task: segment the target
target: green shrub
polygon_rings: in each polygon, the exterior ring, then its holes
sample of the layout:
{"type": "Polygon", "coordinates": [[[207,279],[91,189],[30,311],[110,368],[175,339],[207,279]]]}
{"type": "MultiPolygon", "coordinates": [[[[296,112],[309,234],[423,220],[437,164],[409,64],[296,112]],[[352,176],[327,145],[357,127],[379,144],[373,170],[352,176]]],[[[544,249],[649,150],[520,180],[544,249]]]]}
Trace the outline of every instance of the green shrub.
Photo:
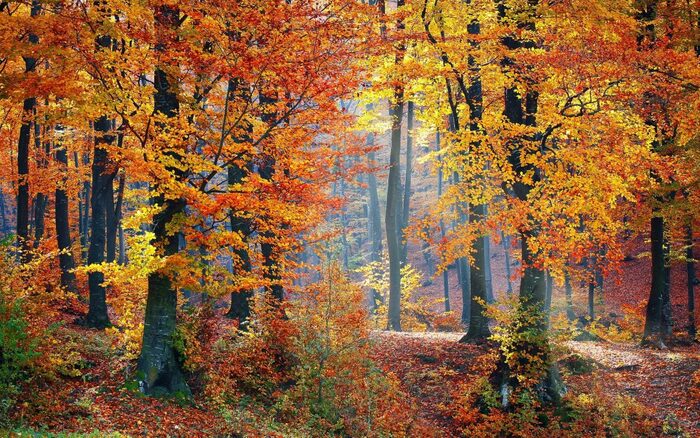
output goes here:
{"type": "Polygon", "coordinates": [[[0,294],[0,426],[7,426],[9,422],[8,414],[12,407],[19,392],[19,384],[30,377],[31,365],[38,356],[37,347],[38,340],[30,337],[27,332],[28,325],[19,301],[9,305],[0,294]]]}

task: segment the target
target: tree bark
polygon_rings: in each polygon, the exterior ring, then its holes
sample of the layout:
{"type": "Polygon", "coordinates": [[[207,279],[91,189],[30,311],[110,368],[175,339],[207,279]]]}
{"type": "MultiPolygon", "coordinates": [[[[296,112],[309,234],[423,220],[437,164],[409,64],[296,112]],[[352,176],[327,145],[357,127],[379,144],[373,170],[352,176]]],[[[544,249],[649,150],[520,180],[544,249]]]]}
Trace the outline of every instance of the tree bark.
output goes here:
{"type": "MultiPolygon", "coordinates": [[[[19,135],[17,155],[18,185],[16,222],[16,230],[20,261],[25,262],[29,261],[31,257],[31,248],[29,244],[29,152],[31,129],[31,120],[34,114],[37,102],[35,97],[24,98],[23,105],[22,122],[19,135]]],[[[36,68],[36,59],[32,57],[23,57],[25,64],[25,76],[33,73],[36,68]]],[[[33,0],[30,13],[31,17],[36,17],[41,12],[41,6],[39,0],[33,0]]],[[[31,44],[39,44],[38,36],[32,33],[28,37],[31,44]]]]}
{"type": "Polygon", "coordinates": [[[508,236],[503,232],[501,232],[502,236],[502,241],[504,250],[505,258],[505,267],[507,279],[507,295],[511,296],[513,292],[511,266],[511,253],[510,236],[508,236]]]}
{"type": "MultiPolygon", "coordinates": [[[[367,176],[368,180],[368,193],[369,201],[368,222],[369,236],[371,244],[370,261],[376,263],[380,263],[382,259],[382,232],[381,217],[376,176],[374,172],[370,171],[367,176]]],[[[370,310],[374,312],[378,304],[383,299],[377,290],[372,289],[370,292],[370,310]]],[[[375,152],[371,151],[368,155],[368,165],[372,168],[376,166],[376,161],[375,152]]],[[[374,133],[368,133],[366,142],[368,146],[374,146],[374,133]]]]}
{"type": "Polygon", "coordinates": [[[412,178],[413,166],[413,133],[412,135],[414,120],[414,103],[410,100],[407,104],[407,127],[405,177],[402,212],[401,217],[401,243],[402,247],[401,260],[401,265],[405,267],[408,251],[408,242],[406,232],[409,224],[410,206],[412,178]]]}
{"type": "Polygon", "coordinates": [[[118,260],[117,255],[117,248],[119,242],[120,250],[124,240],[118,241],[118,235],[121,228],[122,212],[123,200],[125,185],[125,174],[120,174],[119,179],[116,196],[116,200],[113,204],[112,214],[107,217],[107,262],[113,262],[118,260]]]}
{"type": "Polygon", "coordinates": [[[401,331],[401,253],[399,213],[400,203],[400,164],[401,130],[403,115],[403,90],[397,87],[394,94],[394,100],[391,104],[390,113],[392,120],[389,178],[387,188],[387,202],[385,218],[385,224],[389,259],[390,279],[388,322],[388,330],[401,331]]]}
{"type": "MultiPolygon", "coordinates": [[[[250,316],[250,306],[249,301],[253,295],[253,291],[248,289],[243,290],[231,293],[231,297],[230,308],[226,316],[239,321],[239,327],[245,327],[250,316]]],[[[239,234],[246,247],[251,231],[250,224],[248,220],[235,214],[232,210],[230,216],[230,223],[232,232],[239,234]]],[[[239,248],[234,251],[235,258],[233,265],[234,274],[241,273],[250,273],[252,268],[249,253],[247,248],[239,248]]],[[[231,185],[242,182],[245,175],[244,170],[235,165],[231,165],[228,170],[228,184],[231,185]]]]}
{"type": "MultiPolygon", "coordinates": [[[[114,138],[110,133],[111,124],[107,116],[103,116],[94,123],[95,135],[95,141],[92,168],[91,203],[92,217],[90,239],[87,261],[89,265],[99,265],[105,261],[106,230],[107,225],[106,218],[106,198],[109,194],[108,188],[114,175],[108,174],[108,153],[105,148],[113,142],[114,138]]],[[[104,274],[100,271],[91,271],[88,275],[89,297],[89,310],[85,320],[87,326],[100,329],[104,329],[110,325],[107,309],[106,298],[106,289],[104,285],[104,274]]]]}
{"type": "MultiPolygon", "coordinates": [[[[451,312],[449,290],[449,269],[445,267],[442,274],[445,312],[451,312]]],[[[437,180],[437,194],[439,200],[442,197],[443,189],[443,174],[442,163],[441,160],[438,164],[437,180]]],[[[441,217],[439,224],[440,230],[441,241],[445,241],[446,234],[444,221],[441,217]]],[[[439,152],[441,148],[440,141],[440,132],[438,131],[436,135],[436,151],[439,152]]]]}
{"type": "MultiPolygon", "coordinates": [[[[487,236],[478,236],[475,240],[472,246],[472,251],[474,262],[470,274],[471,302],[469,327],[466,335],[459,341],[463,342],[484,341],[490,337],[489,323],[488,319],[485,315],[485,306],[487,299],[487,291],[485,266],[486,250],[485,243],[487,236]]],[[[486,205],[480,205],[472,206],[470,213],[470,221],[476,222],[482,219],[485,214],[486,205]]]]}
{"type": "Polygon", "coordinates": [[[568,269],[565,273],[565,282],[564,287],[565,285],[566,305],[566,310],[567,318],[570,322],[576,319],[576,316],[573,307],[573,292],[571,282],[570,273],[569,275],[568,269]]]}
{"type": "MultiPolygon", "coordinates": [[[[45,215],[49,200],[48,195],[39,192],[35,195],[34,204],[34,240],[33,245],[34,249],[38,248],[45,232],[45,215]]],[[[45,172],[48,167],[48,157],[50,153],[50,143],[45,140],[42,144],[41,126],[35,119],[34,126],[34,140],[37,157],[37,171],[41,173],[45,172]]]]}
{"type": "Polygon", "coordinates": [[[642,343],[655,345],[661,348],[665,348],[667,340],[665,327],[669,325],[664,310],[666,290],[666,267],[664,243],[664,220],[662,216],[654,215],[651,220],[651,229],[650,233],[651,243],[651,261],[652,281],[651,288],[646,310],[646,317],[642,343]]]}
{"type": "MultiPolygon", "coordinates": [[[[390,105],[389,114],[392,121],[389,172],[387,188],[387,202],[385,218],[390,275],[389,302],[387,329],[401,332],[401,260],[402,246],[401,241],[402,233],[401,210],[402,206],[401,199],[400,181],[401,175],[400,163],[401,149],[401,137],[403,121],[404,101],[404,90],[402,85],[395,85],[394,94],[390,105]]],[[[401,43],[395,47],[395,65],[401,64],[405,53],[405,46],[401,43]]],[[[397,23],[397,30],[401,31],[406,27],[400,19],[397,23]]],[[[397,9],[404,6],[404,0],[397,0],[396,5],[397,9]]]]}
{"type": "Polygon", "coordinates": [[[61,286],[67,291],[73,293],[77,293],[77,288],[76,277],[74,272],[75,266],[72,250],[72,241],[70,235],[69,208],[69,200],[66,190],[67,178],[66,174],[68,165],[67,150],[60,142],[55,152],[55,159],[61,171],[62,176],[55,189],[55,221],[57,245],[59,250],[59,264],[61,272],[61,286]]]}
{"type": "MultiPolygon", "coordinates": [[[[484,341],[490,337],[489,322],[485,314],[485,305],[489,299],[489,280],[490,270],[488,241],[489,237],[480,231],[472,245],[471,249],[473,260],[470,272],[470,283],[471,301],[469,327],[468,331],[461,341],[484,341]]],[[[465,99],[469,108],[469,129],[472,135],[479,135],[482,131],[481,124],[483,112],[483,105],[482,86],[479,67],[474,57],[470,55],[468,61],[471,79],[466,94],[465,99]]],[[[486,220],[487,212],[487,204],[470,204],[469,220],[470,229],[479,230],[481,223],[486,220]]],[[[468,32],[471,36],[480,34],[480,24],[476,19],[468,24],[468,32]]],[[[471,153],[476,152],[481,146],[481,141],[471,141],[470,148],[471,153]]],[[[483,176],[475,179],[476,184],[483,184],[483,176]]],[[[469,44],[474,48],[478,48],[478,43],[473,41],[469,44]]]]}
{"type": "Polygon", "coordinates": [[[111,178],[107,183],[105,187],[106,192],[104,197],[106,232],[105,239],[106,257],[105,261],[109,263],[116,261],[116,239],[117,229],[115,205],[114,197],[115,193],[114,186],[114,178],[111,178]]]}
{"type": "MultiPolygon", "coordinates": [[[[173,336],[176,328],[177,292],[171,281],[169,273],[161,270],[148,275],[148,289],[142,347],[137,366],[140,388],[145,394],[156,395],[163,393],[178,393],[191,394],[182,374],[180,363],[173,345],[173,336]]],[[[179,249],[178,235],[168,232],[167,227],[169,223],[185,212],[186,201],[181,198],[165,197],[161,192],[153,195],[153,202],[161,206],[161,210],[153,219],[154,244],[162,250],[165,257],[176,254],[179,249]]],[[[170,118],[175,117],[180,108],[177,96],[162,66],[158,66],[154,73],[154,111],[170,118]]],[[[173,29],[178,27],[180,18],[179,9],[169,6],[159,6],[155,14],[156,26],[173,29]]],[[[178,180],[183,180],[185,176],[182,170],[175,168],[167,168],[171,175],[178,180]]],[[[173,160],[180,161],[182,157],[176,152],[168,152],[173,160]]],[[[157,45],[157,50],[163,50],[166,43],[162,41],[157,45]]],[[[156,186],[157,191],[163,190],[156,186]]]]}
{"type": "MultiPolygon", "coordinates": [[[[546,289],[545,272],[536,265],[536,255],[530,251],[529,239],[537,236],[538,230],[535,225],[534,229],[521,230],[521,243],[523,274],[520,284],[518,318],[523,322],[518,329],[522,333],[527,332],[528,336],[522,337],[521,345],[515,345],[515,350],[524,357],[537,359],[546,370],[543,378],[535,387],[539,399],[546,403],[557,403],[565,391],[556,363],[552,362],[547,334],[546,289]]],[[[505,89],[504,116],[511,123],[536,127],[536,116],[538,108],[538,93],[531,91],[522,92],[513,87],[505,89]]],[[[499,392],[502,396],[502,406],[507,407],[510,402],[510,393],[520,384],[509,368],[506,358],[501,357],[493,377],[499,392]]],[[[533,183],[537,183],[541,177],[537,168],[530,164],[524,163],[521,156],[523,151],[521,142],[534,140],[529,138],[518,138],[513,140],[509,162],[516,174],[521,177],[526,174],[531,174],[533,183]]],[[[508,50],[536,47],[534,41],[523,40],[514,36],[507,36],[502,41],[508,50]]],[[[535,0],[529,0],[526,17],[517,24],[519,28],[535,30],[534,9],[539,2],[535,0]]],[[[513,185],[513,191],[519,200],[526,202],[533,186],[517,180],[513,185]]],[[[504,19],[508,14],[508,8],[504,2],[498,2],[498,14],[500,19],[504,19]]],[[[507,70],[514,62],[507,57],[502,64],[507,70]]]]}
{"type": "MultiPolygon", "coordinates": [[[[491,265],[491,241],[490,236],[487,235],[485,238],[485,265],[484,267],[486,275],[486,291],[487,303],[492,304],[496,302],[493,287],[493,279],[491,265]]],[[[486,216],[488,216],[488,206],[486,206],[486,216]]]]}

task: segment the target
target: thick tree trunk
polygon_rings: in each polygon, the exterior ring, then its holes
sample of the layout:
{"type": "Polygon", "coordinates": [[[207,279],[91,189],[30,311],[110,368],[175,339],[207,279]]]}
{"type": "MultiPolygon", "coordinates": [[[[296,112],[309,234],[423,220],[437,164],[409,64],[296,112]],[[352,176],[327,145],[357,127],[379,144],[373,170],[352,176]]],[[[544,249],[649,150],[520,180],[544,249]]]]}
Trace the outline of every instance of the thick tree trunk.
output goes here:
{"type": "MultiPolygon", "coordinates": [[[[530,251],[529,239],[537,235],[538,228],[521,230],[521,244],[523,271],[520,286],[520,302],[518,319],[522,321],[518,330],[529,335],[520,337],[520,344],[513,347],[522,358],[537,358],[533,362],[544,368],[544,376],[535,387],[540,400],[546,403],[557,403],[565,391],[556,364],[552,361],[547,333],[546,284],[545,274],[536,264],[536,255],[530,251]]],[[[522,91],[513,87],[505,89],[504,116],[511,123],[536,127],[536,116],[538,109],[538,93],[531,91],[522,91]]],[[[520,143],[533,140],[524,136],[513,140],[509,162],[515,172],[521,177],[527,174],[532,175],[532,181],[536,184],[541,177],[537,168],[525,162],[522,156],[526,150],[520,143]]],[[[494,378],[497,387],[502,397],[502,404],[505,408],[509,405],[511,391],[520,384],[509,368],[507,359],[501,356],[494,378]]],[[[520,48],[534,48],[536,43],[508,35],[502,42],[509,51],[520,48]]],[[[535,30],[534,9],[539,2],[534,0],[527,3],[530,8],[518,24],[520,28],[535,30]]],[[[518,180],[513,186],[513,191],[519,200],[527,201],[533,186],[518,180]]],[[[498,14],[500,19],[505,19],[508,14],[508,6],[502,2],[498,3],[498,14]]],[[[506,58],[502,65],[508,70],[512,64],[513,60],[506,58]]]]}
{"type": "MultiPolygon", "coordinates": [[[[490,337],[489,322],[485,314],[485,305],[489,300],[490,274],[490,265],[489,236],[480,233],[473,242],[471,250],[473,258],[473,262],[470,272],[470,284],[471,300],[469,329],[461,341],[484,341],[490,337]]],[[[470,55],[468,59],[471,80],[465,96],[469,110],[469,130],[474,135],[478,135],[482,132],[483,96],[480,69],[474,57],[470,55]]],[[[487,212],[487,204],[471,204],[469,219],[470,229],[478,230],[481,223],[486,220],[487,212]]],[[[480,23],[476,20],[472,20],[467,27],[470,35],[480,35],[480,23]]],[[[475,154],[481,146],[481,141],[473,141],[470,145],[470,151],[475,154]]],[[[475,178],[475,184],[483,184],[483,177],[475,178]]],[[[469,44],[474,48],[478,47],[478,43],[473,41],[469,44]]]]}
{"type": "MultiPolygon", "coordinates": [[[[19,248],[20,261],[27,262],[31,257],[31,249],[29,243],[29,152],[31,129],[31,120],[34,114],[37,102],[35,97],[27,97],[23,102],[22,124],[20,128],[17,155],[18,185],[16,222],[16,231],[19,248]]],[[[25,74],[29,74],[35,71],[36,67],[36,59],[32,57],[23,57],[25,64],[25,74]]],[[[38,16],[41,10],[41,6],[38,0],[33,0],[30,13],[31,17],[38,16]]],[[[33,34],[29,34],[28,38],[30,43],[35,44],[39,42],[37,35],[33,34]]]]}
{"type": "Polygon", "coordinates": [[[64,146],[59,144],[54,155],[57,163],[60,168],[62,177],[56,187],[55,192],[55,221],[57,245],[59,250],[59,264],[61,272],[61,285],[67,292],[77,293],[76,277],[74,272],[75,266],[72,250],[72,241],[70,235],[69,210],[69,201],[66,189],[67,178],[66,175],[68,165],[67,152],[64,146]]]}
{"type": "MultiPolygon", "coordinates": [[[[182,393],[189,395],[190,391],[183,377],[179,360],[173,346],[173,337],[176,327],[177,291],[171,282],[170,273],[160,270],[148,275],[148,289],[142,347],[137,366],[141,391],[150,395],[157,395],[163,393],[182,393]]],[[[154,203],[161,206],[161,210],[153,219],[154,244],[163,250],[163,255],[167,257],[176,254],[179,249],[178,236],[166,230],[171,221],[185,212],[186,200],[175,198],[167,198],[161,194],[156,194],[153,199],[154,203]]],[[[171,87],[167,74],[161,67],[157,67],[154,74],[155,97],[154,111],[169,117],[174,117],[180,108],[176,93],[171,87]]],[[[175,29],[179,22],[179,11],[176,7],[162,6],[155,11],[156,26],[175,29]]],[[[181,169],[167,168],[172,176],[179,180],[185,179],[181,169]]],[[[171,159],[179,162],[182,158],[175,152],[170,152],[171,159]]]]}
{"type": "MultiPolygon", "coordinates": [[[[470,323],[472,299],[471,282],[471,267],[466,257],[461,257],[456,260],[456,264],[458,271],[458,276],[462,300],[461,324],[467,325],[470,323]]],[[[469,206],[468,204],[457,204],[459,222],[464,223],[470,221],[470,216],[468,212],[469,206]]],[[[459,183],[459,176],[455,173],[452,177],[455,184],[459,183]]]]}
{"type": "MultiPolygon", "coordinates": [[[[461,257],[456,260],[456,265],[458,272],[458,277],[462,300],[461,324],[468,325],[471,313],[471,276],[469,263],[465,257],[461,257]]],[[[469,204],[460,203],[455,206],[460,223],[464,223],[469,220],[469,216],[468,212],[469,204]]],[[[459,118],[454,105],[451,105],[452,109],[452,113],[449,118],[449,128],[451,132],[457,132],[459,125],[459,118]]],[[[454,172],[451,177],[454,184],[459,184],[460,178],[458,174],[454,172]]],[[[447,92],[451,97],[451,89],[448,82],[447,92]]],[[[455,225],[453,222],[453,229],[455,225]]]]}
{"type": "MultiPolygon", "coordinates": [[[[395,85],[394,94],[390,104],[389,115],[392,121],[389,172],[387,188],[387,201],[385,217],[385,225],[389,260],[390,280],[387,328],[390,330],[401,331],[401,259],[402,245],[401,241],[402,235],[401,230],[402,226],[401,215],[402,204],[401,181],[401,168],[400,164],[401,152],[401,138],[403,121],[404,99],[404,89],[402,85],[395,85]]],[[[395,48],[395,64],[398,65],[403,62],[406,47],[400,42],[395,48]]],[[[396,23],[397,31],[402,32],[405,28],[404,22],[400,20],[396,23]]],[[[397,10],[405,5],[404,0],[397,0],[396,5],[397,10]]],[[[382,6],[383,11],[386,6],[382,6]]]]}
{"type": "MultiPolygon", "coordinates": [[[[105,147],[113,142],[114,138],[110,133],[111,124],[106,116],[102,116],[94,125],[96,138],[92,166],[92,182],[91,203],[92,215],[90,239],[90,244],[88,252],[88,265],[98,265],[105,261],[106,229],[107,225],[106,218],[106,198],[109,194],[108,187],[113,176],[108,174],[108,153],[105,147]]],[[[89,298],[89,310],[85,320],[87,326],[102,329],[110,325],[107,309],[106,298],[106,289],[104,285],[104,274],[99,271],[93,271],[88,274],[89,298]]]]}
{"type": "Polygon", "coordinates": [[[646,310],[646,318],[642,343],[655,345],[664,349],[668,340],[665,327],[670,326],[670,321],[665,320],[666,316],[664,310],[665,301],[664,296],[667,292],[666,283],[666,265],[664,243],[664,218],[659,216],[654,216],[651,220],[651,229],[650,233],[651,241],[651,267],[652,281],[650,294],[646,310]]]}
{"type": "Polygon", "coordinates": [[[265,241],[261,245],[261,253],[264,259],[263,264],[265,268],[265,277],[270,283],[267,289],[271,296],[279,302],[284,301],[284,289],[281,283],[281,278],[279,272],[279,267],[276,259],[278,255],[274,255],[274,246],[269,239],[275,238],[271,235],[267,235],[265,241]]]}
{"type": "Polygon", "coordinates": [[[401,197],[400,190],[400,165],[401,131],[403,116],[403,90],[397,88],[390,109],[390,115],[392,119],[390,158],[390,165],[387,189],[387,202],[385,218],[385,223],[389,259],[390,281],[388,319],[387,328],[390,330],[401,331],[401,236],[399,218],[400,201],[401,197]]]}
{"type": "MultiPolygon", "coordinates": [[[[30,132],[31,121],[29,120],[33,113],[36,103],[36,98],[26,98],[23,104],[23,120],[20,130],[17,158],[18,174],[17,215],[16,213],[16,231],[20,254],[20,260],[27,262],[31,257],[31,249],[29,243],[29,154],[30,132]]],[[[32,57],[25,59],[27,73],[33,71],[35,62],[32,57]]]]}
{"type": "MultiPolygon", "coordinates": [[[[485,315],[485,305],[487,301],[487,280],[486,265],[485,261],[487,256],[486,249],[486,244],[487,236],[480,235],[474,241],[472,245],[472,255],[474,262],[470,274],[471,305],[470,312],[470,318],[468,331],[465,336],[461,339],[461,342],[475,341],[484,341],[490,337],[489,323],[488,319],[485,315]]],[[[470,222],[475,224],[484,218],[486,211],[486,205],[480,205],[472,206],[470,213],[470,222]]]]}
{"type": "MultiPolygon", "coordinates": [[[[250,306],[249,301],[253,295],[253,291],[248,289],[243,290],[231,293],[230,309],[225,316],[239,321],[239,327],[245,327],[250,316],[250,306]]],[[[234,251],[235,258],[233,262],[233,268],[234,274],[239,274],[244,275],[249,274],[252,268],[249,253],[247,248],[239,248],[234,251]]],[[[231,231],[240,235],[243,242],[247,246],[248,239],[251,232],[250,224],[248,220],[235,214],[235,212],[231,210],[230,219],[231,231]]],[[[231,185],[241,183],[245,175],[245,170],[233,164],[228,170],[228,184],[231,185]]]]}
{"type": "MultiPolygon", "coordinates": [[[[269,284],[266,288],[268,293],[280,304],[284,299],[284,288],[281,282],[280,267],[278,261],[282,254],[276,253],[279,249],[273,244],[276,237],[273,232],[264,232],[261,236],[261,253],[263,257],[264,275],[269,284]]],[[[274,157],[269,155],[262,156],[262,163],[259,169],[259,174],[263,179],[271,181],[276,171],[276,161],[274,157]]],[[[276,93],[274,97],[268,96],[261,93],[260,98],[261,103],[267,107],[272,107],[277,100],[276,93]]],[[[266,112],[261,117],[263,122],[270,124],[276,122],[277,114],[273,112],[266,112]]]]}

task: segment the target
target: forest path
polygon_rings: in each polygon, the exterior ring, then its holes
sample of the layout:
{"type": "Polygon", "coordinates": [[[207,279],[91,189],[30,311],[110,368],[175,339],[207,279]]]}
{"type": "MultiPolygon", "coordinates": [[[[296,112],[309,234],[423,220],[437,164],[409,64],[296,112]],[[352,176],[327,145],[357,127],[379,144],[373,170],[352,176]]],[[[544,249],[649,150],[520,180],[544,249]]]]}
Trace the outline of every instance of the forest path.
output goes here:
{"type": "Polygon", "coordinates": [[[599,367],[599,382],[608,393],[631,396],[650,411],[660,421],[670,426],[677,422],[692,436],[700,436],[700,382],[693,382],[693,373],[700,369],[700,351],[697,345],[675,347],[671,350],[658,350],[643,348],[631,343],[589,342],[577,342],[571,341],[566,344],[572,350],[595,361],[599,367]]]}
{"type": "MultiPolygon", "coordinates": [[[[641,348],[637,344],[599,341],[582,342],[570,341],[565,346],[573,352],[590,359],[595,363],[595,372],[570,377],[571,385],[584,390],[598,384],[603,392],[611,396],[628,396],[633,398],[663,424],[671,427],[678,425],[691,436],[700,436],[700,398],[691,393],[692,387],[700,393],[700,382],[693,384],[692,377],[694,372],[700,369],[700,346],[696,345],[675,347],[671,350],[664,351],[641,348]]],[[[444,414],[462,386],[470,382],[479,375],[479,358],[488,353],[488,346],[458,343],[464,333],[402,332],[377,331],[372,334],[375,344],[373,356],[384,370],[393,372],[400,379],[403,389],[415,398],[420,418],[434,424],[440,436],[457,436],[459,432],[449,417],[444,414]]]]}

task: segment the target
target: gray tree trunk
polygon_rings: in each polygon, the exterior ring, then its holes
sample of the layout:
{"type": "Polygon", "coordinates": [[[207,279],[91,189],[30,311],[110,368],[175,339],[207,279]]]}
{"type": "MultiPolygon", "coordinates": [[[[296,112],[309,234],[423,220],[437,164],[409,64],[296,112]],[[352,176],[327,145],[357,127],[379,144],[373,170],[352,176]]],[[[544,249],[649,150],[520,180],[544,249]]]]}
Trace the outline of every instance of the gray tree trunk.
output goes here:
{"type": "MultiPolygon", "coordinates": [[[[177,291],[172,284],[168,272],[156,271],[148,276],[148,289],[142,347],[137,367],[141,391],[152,396],[164,393],[182,393],[189,396],[190,392],[183,376],[179,359],[173,346],[173,337],[176,327],[177,291]]],[[[162,194],[155,194],[153,202],[163,207],[153,220],[154,245],[163,248],[163,256],[175,255],[179,251],[178,236],[168,232],[167,227],[169,223],[185,212],[186,203],[184,199],[165,198],[162,194]]],[[[164,68],[159,65],[154,72],[154,111],[169,117],[174,117],[179,109],[179,103],[175,91],[171,86],[164,68]]],[[[156,26],[174,29],[179,25],[179,8],[161,5],[156,12],[156,26]]],[[[177,179],[184,179],[182,171],[176,168],[167,169],[177,179]]],[[[181,158],[176,152],[170,152],[171,158],[178,162],[181,158]]]]}
{"type": "Polygon", "coordinates": [[[69,210],[69,199],[66,190],[67,176],[67,152],[64,146],[59,144],[56,150],[55,155],[56,162],[61,170],[61,178],[56,186],[55,193],[55,221],[57,245],[59,250],[59,264],[61,272],[61,286],[67,291],[73,293],[77,292],[76,276],[73,270],[75,266],[72,250],[72,241],[70,235],[69,210]]]}
{"type": "Polygon", "coordinates": [[[387,187],[387,201],[385,223],[390,268],[390,288],[389,295],[388,330],[401,331],[401,238],[399,218],[399,212],[401,196],[400,191],[400,164],[401,130],[403,115],[403,90],[397,88],[390,109],[390,114],[392,122],[389,177],[387,187]]]}

